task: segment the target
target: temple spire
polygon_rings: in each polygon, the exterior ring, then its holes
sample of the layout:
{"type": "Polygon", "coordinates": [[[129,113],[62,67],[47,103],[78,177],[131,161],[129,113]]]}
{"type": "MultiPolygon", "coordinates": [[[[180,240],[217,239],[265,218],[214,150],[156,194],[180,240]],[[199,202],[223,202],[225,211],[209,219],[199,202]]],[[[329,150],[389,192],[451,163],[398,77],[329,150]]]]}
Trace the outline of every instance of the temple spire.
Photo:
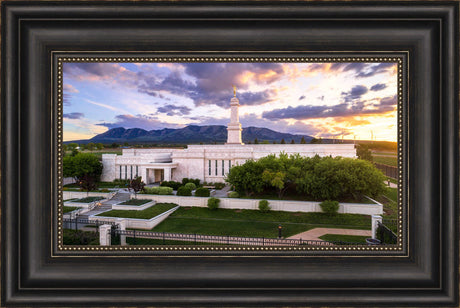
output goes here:
{"type": "Polygon", "coordinates": [[[239,121],[239,101],[237,97],[236,96],[236,87],[237,86],[233,85],[233,93],[234,95],[230,101],[231,111],[230,123],[228,125],[227,129],[228,133],[227,144],[243,144],[242,141],[242,131],[241,124],[239,121]]]}

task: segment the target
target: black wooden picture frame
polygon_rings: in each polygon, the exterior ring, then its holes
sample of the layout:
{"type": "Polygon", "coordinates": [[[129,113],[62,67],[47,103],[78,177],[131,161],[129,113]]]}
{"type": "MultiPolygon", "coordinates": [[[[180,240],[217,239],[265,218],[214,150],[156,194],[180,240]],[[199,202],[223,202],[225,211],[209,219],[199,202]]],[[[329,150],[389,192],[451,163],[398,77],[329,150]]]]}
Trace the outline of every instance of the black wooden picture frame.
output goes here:
{"type": "Polygon", "coordinates": [[[458,67],[459,1],[352,2],[260,1],[190,1],[102,2],[2,1],[2,39],[1,180],[2,306],[220,306],[458,306],[458,153],[459,88],[458,67]],[[400,250],[380,252],[345,251],[300,253],[282,251],[233,253],[164,251],[152,253],[147,251],[116,252],[78,249],[62,252],[56,246],[56,208],[59,201],[58,186],[61,167],[58,161],[58,133],[62,128],[56,118],[62,111],[56,103],[55,54],[108,56],[109,53],[128,56],[141,55],[172,57],[291,57],[351,55],[403,55],[407,61],[407,78],[404,107],[400,113],[403,129],[400,173],[403,177],[404,244],[400,250]]]}

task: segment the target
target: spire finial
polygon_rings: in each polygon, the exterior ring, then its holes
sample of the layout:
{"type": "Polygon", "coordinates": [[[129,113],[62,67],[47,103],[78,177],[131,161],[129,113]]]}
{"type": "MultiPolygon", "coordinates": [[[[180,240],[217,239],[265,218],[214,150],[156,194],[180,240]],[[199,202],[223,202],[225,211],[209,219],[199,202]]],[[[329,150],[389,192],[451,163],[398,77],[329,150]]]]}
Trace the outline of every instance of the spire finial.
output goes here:
{"type": "Polygon", "coordinates": [[[236,87],[234,84],[233,87],[234,97],[236,97],[236,87]]]}

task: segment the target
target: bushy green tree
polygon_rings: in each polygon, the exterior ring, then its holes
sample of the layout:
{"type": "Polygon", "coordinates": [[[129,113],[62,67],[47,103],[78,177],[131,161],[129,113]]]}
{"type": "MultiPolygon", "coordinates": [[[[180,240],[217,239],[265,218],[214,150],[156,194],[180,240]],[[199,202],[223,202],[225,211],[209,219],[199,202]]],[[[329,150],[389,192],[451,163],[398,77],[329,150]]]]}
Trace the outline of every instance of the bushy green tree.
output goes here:
{"type": "Polygon", "coordinates": [[[263,166],[259,163],[252,160],[248,160],[242,165],[233,166],[227,175],[226,180],[229,183],[234,187],[236,191],[247,196],[253,195],[255,193],[259,193],[263,191],[264,183],[262,177],[263,170],[263,166]]]}
{"type": "Polygon", "coordinates": [[[372,162],[373,160],[372,153],[370,150],[368,145],[364,144],[358,144],[356,147],[356,154],[359,159],[366,160],[372,162]]]}
{"type": "Polygon", "coordinates": [[[74,177],[79,185],[83,190],[88,191],[96,189],[96,184],[99,180],[102,173],[103,166],[98,157],[93,154],[87,153],[79,153],[74,156],[67,156],[63,158],[63,173],[64,177],[74,177]]]}

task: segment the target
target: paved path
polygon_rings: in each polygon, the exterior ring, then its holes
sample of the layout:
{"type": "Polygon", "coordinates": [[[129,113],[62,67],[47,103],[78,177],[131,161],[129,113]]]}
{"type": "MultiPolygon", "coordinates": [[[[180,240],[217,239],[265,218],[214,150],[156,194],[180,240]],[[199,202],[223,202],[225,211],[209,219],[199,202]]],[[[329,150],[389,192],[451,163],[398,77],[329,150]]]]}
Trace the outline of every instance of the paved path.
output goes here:
{"type": "Polygon", "coordinates": [[[329,228],[315,228],[308,231],[297,234],[287,238],[290,239],[315,240],[321,241],[320,236],[327,234],[349,235],[366,236],[372,237],[372,231],[370,230],[345,229],[329,228]]]}

